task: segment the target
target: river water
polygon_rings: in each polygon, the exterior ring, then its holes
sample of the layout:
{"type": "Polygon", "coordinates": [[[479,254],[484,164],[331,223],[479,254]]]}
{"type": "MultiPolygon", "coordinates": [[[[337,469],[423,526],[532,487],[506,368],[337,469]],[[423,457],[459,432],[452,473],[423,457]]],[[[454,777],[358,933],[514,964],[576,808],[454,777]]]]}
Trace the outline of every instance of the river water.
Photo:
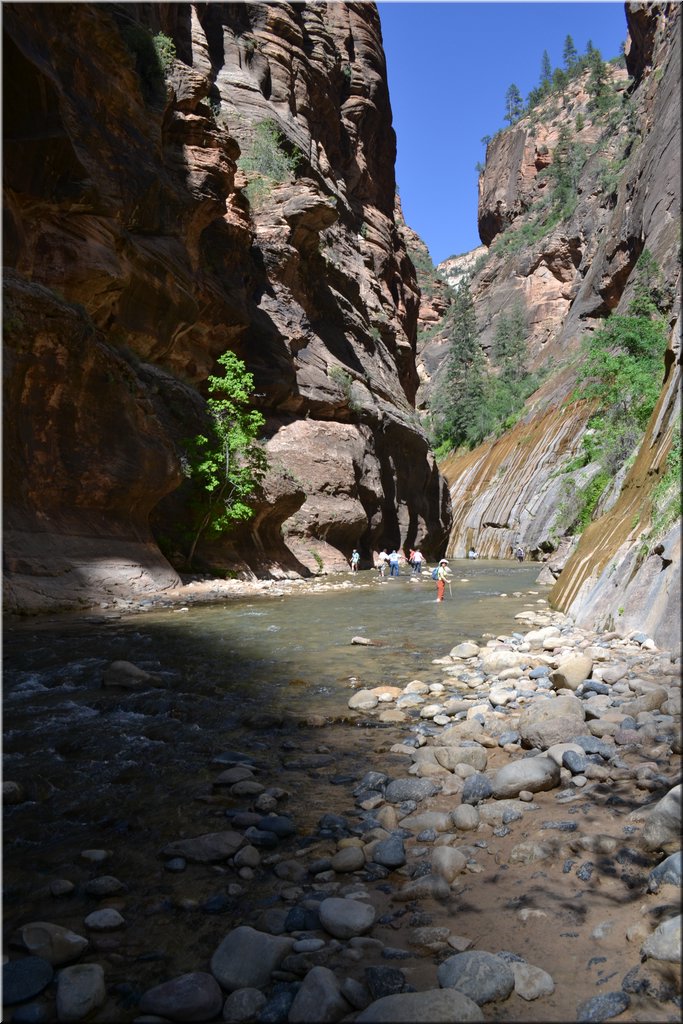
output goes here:
{"type": "MultiPolygon", "coordinates": [[[[380,581],[371,570],[334,579],[349,585],[328,591],[313,583],[291,593],[107,619],[30,621],[7,625],[4,632],[4,779],[20,782],[28,799],[4,810],[5,937],[26,920],[56,920],[82,933],[83,905],[57,915],[55,899],[45,901],[39,890],[57,877],[82,882],[81,850],[106,847],[117,854],[110,866],[99,870],[143,886],[137,906],[152,914],[146,901],[167,891],[159,855],[162,844],[180,836],[226,829],[225,801],[212,804],[212,780],[231,751],[254,758],[271,784],[294,786],[297,807],[311,828],[328,806],[335,772],[358,777],[377,753],[377,742],[347,708],[352,689],[387,683],[402,686],[416,677],[428,683],[442,680],[440,668],[430,663],[460,641],[528,628],[515,622],[514,615],[524,609],[542,609],[548,588],[535,584],[539,565],[486,561],[452,561],[453,579],[444,603],[435,602],[435,585],[426,572],[418,583],[406,575],[380,581]],[[157,685],[138,692],[102,688],[103,669],[121,658],[159,675],[157,685]],[[310,715],[322,716],[329,726],[310,730],[304,724],[310,715]],[[296,750],[310,758],[296,775],[296,750]],[[376,642],[374,647],[350,643],[358,635],[376,642]]],[[[388,733],[384,749],[412,727],[405,725],[388,733]]],[[[155,938],[148,923],[140,948],[155,938]]],[[[204,887],[197,898],[210,894],[212,884],[204,878],[204,887]]]]}

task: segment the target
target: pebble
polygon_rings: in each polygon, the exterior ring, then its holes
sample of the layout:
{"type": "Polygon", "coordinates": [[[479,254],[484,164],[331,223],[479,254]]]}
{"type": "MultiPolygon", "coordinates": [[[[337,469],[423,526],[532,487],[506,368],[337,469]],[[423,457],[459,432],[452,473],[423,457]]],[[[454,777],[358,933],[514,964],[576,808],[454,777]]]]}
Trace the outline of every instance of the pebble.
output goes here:
{"type": "Polygon", "coordinates": [[[106,908],[92,912],[84,919],[84,923],[87,928],[93,931],[112,931],[124,926],[125,921],[121,914],[114,908],[106,908]]]}

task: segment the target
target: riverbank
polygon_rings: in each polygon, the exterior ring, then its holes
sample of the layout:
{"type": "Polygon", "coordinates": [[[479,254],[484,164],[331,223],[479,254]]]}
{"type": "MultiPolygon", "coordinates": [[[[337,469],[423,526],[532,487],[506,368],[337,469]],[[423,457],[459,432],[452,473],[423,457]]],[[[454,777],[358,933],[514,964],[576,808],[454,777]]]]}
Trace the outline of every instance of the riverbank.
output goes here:
{"type": "MultiPolygon", "coordinates": [[[[350,687],[346,713],[333,719],[312,712],[286,733],[275,731],[266,706],[251,717],[241,750],[213,749],[205,764],[188,764],[186,784],[174,791],[157,848],[137,844],[135,823],[107,848],[85,847],[58,870],[48,854],[35,860],[32,896],[6,910],[9,990],[24,997],[5,1011],[8,1021],[52,1020],[59,1005],[63,1019],[122,1020],[348,1021],[481,1019],[494,1021],[679,1020],[680,1000],[679,940],[680,856],[680,686],[680,665],[643,635],[598,635],[580,629],[540,604],[517,615],[517,631],[435,649],[427,685],[417,677],[404,686],[350,687]]],[[[11,814],[21,790],[10,794],[5,840],[15,841],[11,814]]],[[[159,801],[170,799],[160,777],[159,801]]],[[[49,812],[49,797],[35,812],[49,812]]]]}

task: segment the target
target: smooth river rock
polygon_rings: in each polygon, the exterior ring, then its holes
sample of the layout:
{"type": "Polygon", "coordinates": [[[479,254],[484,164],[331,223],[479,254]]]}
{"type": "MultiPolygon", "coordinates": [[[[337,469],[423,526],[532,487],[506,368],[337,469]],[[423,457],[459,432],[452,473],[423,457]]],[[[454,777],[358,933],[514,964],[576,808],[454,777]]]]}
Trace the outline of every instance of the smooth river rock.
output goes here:
{"type": "Polygon", "coordinates": [[[53,966],[61,966],[77,959],[85,950],[88,946],[88,940],[67,928],[48,922],[39,922],[25,924],[19,929],[21,940],[27,951],[46,960],[53,966]]]}
{"type": "Polygon", "coordinates": [[[234,855],[239,848],[246,842],[240,833],[230,830],[220,832],[204,834],[197,837],[179,840],[167,844],[162,851],[163,856],[171,858],[176,857],[182,857],[189,861],[203,863],[210,863],[225,860],[234,855]]]}
{"type": "Polygon", "coordinates": [[[440,964],[437,971],[437,977],[440,985],[444,988],[455,988],[479,1005],[495,1000],[507,998],[513,990],[515,981],[511,968],[502,958],[487,952],[474,950],[457,954],[440,964]]]}
{"type": "Polygon", "coordinates": [[[272,974],[291,951],[294,942],[293,938],[273,935],[259,931],[249,926],[240,926],[227,934],[213,954],[210,965],[211,972],[222,987],[228,992],[243,988],[262,988],[268,984],[272,974]]]}
{"type": "Polygon", "coordinates": [[[356,1024],[454,1024],[454,1022],[480,1022],[486,1020],[479,1006],[464,994],[454,989],[433,989],[420,992],[393,994],[377,1000],[355,1017],[356,1024]]]}
{"type": "Polygon", "coordinates": [[[58,1021],[63,1022],[74,1022],[83,1020],[105,1002],[106,992],[103,967],[98,964],[78,964],[63,968],[58,976],[56,1004],[58,1021]]]}
{"type": "Polygon", "coordinates": [[[560,767],[554,759],[540,755],[514,761],[502,767],[494,776],[492,784],[494,798],[507,798],[516,797],[521,791],[526,790],[533,793],[552,789],[560,784],[560,767]]]}
{"type": "Polygon", "coordinates": [[[214,976],[206,972],[191,972],[149,989],[142,996],[139,1007],[141,1013],[154,1015],[178,1022],[201,1022],[211,1020],[220,1013],[223,1005],[223,994],[219,985],[214,976]]]}
{"type": "Polygon", "coordinates": [[[359,900],[330,897],[321,902],[319,909],[320,920],[323,927],[327,932],[336,938],[344,940],[364,934],[369,931],[375,921],[375,909],[369,904],[359,900]]]}

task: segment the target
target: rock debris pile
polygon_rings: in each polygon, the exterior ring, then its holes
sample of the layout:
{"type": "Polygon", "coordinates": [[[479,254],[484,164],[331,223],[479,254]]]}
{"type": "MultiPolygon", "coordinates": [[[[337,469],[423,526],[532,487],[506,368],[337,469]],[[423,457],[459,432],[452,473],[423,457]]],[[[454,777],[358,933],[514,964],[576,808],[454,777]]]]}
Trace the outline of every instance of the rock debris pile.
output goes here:
{"type": "MultiPolygon", "coordinates": [[[[401,736],[353,777],[332,777],[337,800],[306,834],[304,804],[278,780],[264,778],[257,758],[240,751],[225,751],[214,759],[213,794],[230,796],[225,829],[173,840],[159,851],[167,876],[187,880],[194,871],[212,869],[225,878],[223,891],[202,907],[177,897],[169,913],[192,909],[210,913],[249,904],[253,913],[232,913],[232,927],[218,927],[211,956],[196,963],[188,941],[185,973],[165,977],[142,990],[129,985],[130,1001],[123,1019],[148,1024],[176,1021],[287,1022],[416,1022],[508,1020],[678,1020],[680,1015],[681,753],[681,665],[643,634],[598,634],[576,628],[564,616],[544,610],[518,614],[522,632],[458,646],[434,661],[444,681],[354,691],[347,703],[360,724],[374,724],[378,747],[390,732],[401,736]],[[248,904],[247,893],[265,897],[248,904]]],[[[134,909],[125,899],[135,880],[98,873],[109,852],[93,850],[82,852],[94,868],[87,892],[100,905],[83,920],[82,934],[46,920],[27,923],[12,936],[13,958],[5,964],[4,993],[14,1022],[109,1020],[122,987],[107,984],[116,945],[97,940],[122,934],[134,909]]],[[[334,751],[320,743],[306,754],[306,738],[282,744],[285,772],[329,766],[334,751]]],[[[56,879],[49,883],[55,899],[69,894],[71,883],[56,879]]]]}

